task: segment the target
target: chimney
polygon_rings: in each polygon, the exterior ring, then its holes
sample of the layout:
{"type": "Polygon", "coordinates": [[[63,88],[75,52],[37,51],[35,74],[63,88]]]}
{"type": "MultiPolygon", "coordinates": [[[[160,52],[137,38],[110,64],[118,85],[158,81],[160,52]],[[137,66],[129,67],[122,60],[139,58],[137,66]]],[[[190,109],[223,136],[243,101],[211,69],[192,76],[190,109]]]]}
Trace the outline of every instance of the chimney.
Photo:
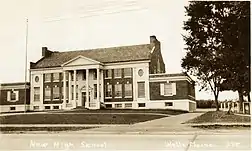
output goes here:
{"type": "Polygon", "coordinates": [[[160,49],[160,43],[157,39],[155,35],[151,35],[153,36],[150,36],[150,42],[151,48],[152,50],[155,45],[155,49],[160,49]]]}
{"type": "Polygon", "coordinates": [[[48,48],[46,47],[42,47],[42,57],[49,57],[51,55],[52,51],[48,50],[48,48]]]}
{"type": "Polygon", "coordinates": [[[34,69],[33,68],[36,64],[37,63],[31,62],[30,63],[30,69],[34,69]]]}

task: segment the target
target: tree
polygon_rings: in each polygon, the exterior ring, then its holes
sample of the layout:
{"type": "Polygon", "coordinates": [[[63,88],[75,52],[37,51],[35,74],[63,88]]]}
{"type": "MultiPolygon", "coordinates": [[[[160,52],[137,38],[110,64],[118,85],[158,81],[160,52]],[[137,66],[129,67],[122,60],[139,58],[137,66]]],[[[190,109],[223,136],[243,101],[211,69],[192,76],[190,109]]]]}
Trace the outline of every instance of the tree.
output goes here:
{"type": "Polygon", "coordinates": [[[222,77],[223,69],[221,68],[222,64],[222,55],[220,52],[222,48],[221,41],[220,20],[220,12],[216,9],[215,2],[196,2],[192,1],[186,9],[187,16],[191,17],[186,21],[185,20],[183,29],[185,29],[190,34],[184,35],[184,39],[186,43],[187,47],[187,52],[186,56],[182,60],[182,67],[189,72],[195,76],[196,76],[201,87],[201,90],[209,90],[209,89],[213,92],[217,111],[219,110],[218,99],[222,81],[224,80],[222,77]]]}
{"type": "Polygon", "coordinates": [[[248,95],[250,91],[250,37],[250,14],[249,16],[250,8],[249,2],[210,2],[203,1],[199,2],[190,2],[189,6],[186,9],[186,14],[189,18],[184,24],[184,28],[189,34],[184,36],[184,40],[186,41],[187,49],[186,47],[187,52],[186,56],[182,60],[182,67],[198,78],[201,88],[206,90],[210,89],[213,93],[215,97],[216,108],[218,111],[218,96],[220,91],[229,90],[238,91],[240,95],[238,96],[248,95]]]}
{"type": "Polygon", "coordinates": [[[238,91],[239,98],[240,104],[240,111],[242,111],[243,95],[248,96],[248,99],[250,102],[250,98],[249,94],[251,90],[250,85],[250,55],[250,1],[240,2],[230,2],[228,8],[229,13],[227,19],[223,23],[223,45],[228,49],[224,49],[223,53],[225,57],[224,57],[226,65],[226,72],[225,76],[226,80],[223,83],[222,90],[229,90],[238,91]]]}

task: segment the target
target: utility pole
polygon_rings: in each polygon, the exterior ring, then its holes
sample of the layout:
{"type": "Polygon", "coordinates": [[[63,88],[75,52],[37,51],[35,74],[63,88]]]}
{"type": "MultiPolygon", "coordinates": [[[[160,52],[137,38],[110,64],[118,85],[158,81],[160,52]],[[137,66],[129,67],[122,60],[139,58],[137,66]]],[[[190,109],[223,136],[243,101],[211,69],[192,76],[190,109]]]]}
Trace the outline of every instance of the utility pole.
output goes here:
{"type": "Polygon", "coordinates": [[[25,73],[24,71],[25,75],[25,82],[24,87],[25,87],[24,102],[24,114],[26,111],[26,106],[27,92],[27,84],[26,86],[27,78],[27,51],[28,47],[27,49],[28,45],[28,19],[26,19],[26,38],[25,53],[25,73]]]}

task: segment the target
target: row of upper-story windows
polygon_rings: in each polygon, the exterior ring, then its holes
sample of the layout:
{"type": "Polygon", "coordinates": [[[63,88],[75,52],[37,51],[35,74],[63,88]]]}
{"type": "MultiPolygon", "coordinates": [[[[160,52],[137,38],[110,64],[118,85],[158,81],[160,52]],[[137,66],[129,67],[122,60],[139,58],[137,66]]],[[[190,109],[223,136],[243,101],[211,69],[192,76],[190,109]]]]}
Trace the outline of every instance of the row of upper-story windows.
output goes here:
{"type": "MultiPolygon", "coordinates": [[[[48,73],[47,74],[43,74],[45,75],[44,78],[45,78],[44,81],[47,82],[51,82],[51,81],[55,82],[59,82],[60,79],[63,79],[63,74],[57,73],[52,73],[54,74],[48,73]]],[[[81,80],[86,80],[86,72],[85,70],[83,71],[78,71],[76,74],[76,81],[81,80]],[[81,78],[77,78],[79,77],[81,76],[81,78]]],[[[90,73],[93,74],[93,80],[97,80],[97,72],[95,71],[90,73]]],[[[74,73],[71,73],[70,76],[71,77],[71,81],[74,81],[74,73]]],[[[66,74],[66,81],[68,81],[68,74],[66,74]]]]}
{"type": "MultiPolygon", "coordinates": [[[[132,68],[125,68],[121,69],[122,68],[118,69],[113,69],[114,71],[114,78],[122,78],[122,70],[124,73],[124,77],[132,77],[132,68]]],[[[46,82],[50,82],[52,81],[57,82],[61,80],[59,79],[63,79],[63,74],[59,73],[55,73],[51,74],[52,73],[46,73],[48,74],[43,74],[45,75],[44,78],[45,78],[44,81],[46,82]]],[[[76,81],[80,80],[79,78],[78,80],[78,75],[81,75],[81,80],[86,80],[86,71],[84,70],[82,71],[78,71],[76,74],[76,81]]],[[[109,69],[104,71],[105,73],[105,78],[107,79],[112,78],[112,69],[109,69]]],[[[97,80],[97,72],[95,71],[90,73],[94,74],[93,75],[93,80],[97,80]]],[[[74,81],[74,73],[71,73],[71,81],[74,81]]],[[[66,80],[68,80],[68,74],[66,74],[66,80]]]]}
{"type": "Polygon", "coordinates": [[[58,82],[60,79],[64,79],[62,77],[62,74],[58,73],[52,73],[54,74],[49,73],[47,74],[43,74],[45,75],[44,78],[45,78],[44,81],[47,82],[51,82],[51,78],[54,82],[58,82]]]}
{"type": "Polygon", "coordinates": [[[115,72],[113,72],[114,74],[114,78],[122,78],[122,70],[124,74],[124,77],[132,77],[132,68],[119,68],[117,69],[111,69],[105,70],[105,78],[108,79],[112,78],[112,70],[115,72]]]}
{"type": "MultiPolygon", "coordinates": [[[[124,97],[127,97],[132,98],[132,84],[127,81],[127,83],[123,84],[119,82],[117,82],[114,86],[114,97],[117,98],[121,98],[122,96],[123,88],[124,86],[124,97]]],[[[112,88],[112,84],[108,82],[107,82],[105,86],[105,97],[108,98],[112,98],[113,89],[112,88]]]]}

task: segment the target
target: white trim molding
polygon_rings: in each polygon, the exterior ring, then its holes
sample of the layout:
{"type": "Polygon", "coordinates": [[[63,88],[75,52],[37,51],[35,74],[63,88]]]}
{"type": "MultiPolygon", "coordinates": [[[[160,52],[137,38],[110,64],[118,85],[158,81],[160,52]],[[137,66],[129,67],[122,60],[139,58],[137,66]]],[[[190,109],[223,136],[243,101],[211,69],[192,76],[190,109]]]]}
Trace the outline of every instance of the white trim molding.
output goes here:
{"type": "MultiPolygon", "coordinates": [[[[87,60],[91,62],[93,62],[93,64],[102,64],[102,65],[104,64],[100,62],[89,58],[85,57],[81,55],[78,56],[66,62],[61,65],[62,67],[65,66],[66,66],[70,63],[76,60],[81,58],[87,60]]],[[[85,65],[84,63],[83,65],[85,65]]]]}

